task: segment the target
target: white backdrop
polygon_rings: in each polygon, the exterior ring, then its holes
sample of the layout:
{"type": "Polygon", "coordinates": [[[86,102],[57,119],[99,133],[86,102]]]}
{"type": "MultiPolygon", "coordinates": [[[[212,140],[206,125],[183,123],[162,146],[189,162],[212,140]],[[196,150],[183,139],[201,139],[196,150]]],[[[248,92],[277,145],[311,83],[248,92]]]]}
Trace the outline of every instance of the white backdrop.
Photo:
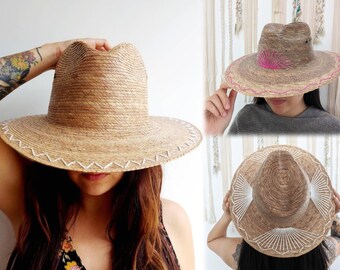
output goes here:
{"type": "MultiPolygon", "coordinates": [[[[0,20],[2,27],[2,40],[0,48],[0,57],[36,47],[45,43],[83,37],[100,37],[108,39],[113,46],[121,42],[130,42],[136,45],[144,58],[148,76],[150,114],[176,117],[191,122],[201,128],[201,111],[203,96],[203,2],[195,0],[175,0],[169,1],[145,0],[141,1],[125,0],[72,0],[47,1],[37,0],[27,1],[20,0],[16,1],[2,1],[1,6],[2,13],[0,20]]],[[[169,163],[165,166],[165,176],[162,195],[181,204],[189,216],[193,229],[197,269],[202,269],[203,248],[205,244],[205,238],[203,234],[202,209],[203,209],[202,146],[184,157],[169,163]]],[[[18,89],[0,102],[0,121],[23,115],[46,113],[51,87],[53,75],[53,71],[48,71],[18,89]]],[[[5,269],[6,261],[14,242],[13,234],[6,218],[0,212],[0,270],[5,269]]]]}

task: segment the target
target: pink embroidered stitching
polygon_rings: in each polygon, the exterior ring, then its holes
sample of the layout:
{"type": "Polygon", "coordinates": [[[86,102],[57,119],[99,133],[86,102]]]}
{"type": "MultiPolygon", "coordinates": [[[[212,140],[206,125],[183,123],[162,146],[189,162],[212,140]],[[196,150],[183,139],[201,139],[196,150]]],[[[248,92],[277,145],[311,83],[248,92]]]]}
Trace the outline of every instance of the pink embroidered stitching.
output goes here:
{"type": "MultiPolygon", "coordinates": [[[[229,87],[233,88],[234,85],[237,86],[237,89],[244,92],[249,91],[256,95],[269,92],[277,94],[288,94],[293,93],[291,94],[299,93],[304,90],[314,85],[316,88],[320,86],[320,84],[321,86],[323,81],[327,81],[329,80],[339,73],[340,69],[340,57],[337,57],[337,69],[334,70],[328,77],[322,78],[316,83],[311,83],[302,88],[294,89],[290,89],[285,91],[283,90],[268,89],[261,91],[255,91],[257,90],[251,88],[243,87],[242,88],[240,84],[234,82],[232,76],[230,76],[231,70],[232,67],[228,68],[226,72],[227,81],[230,80],[231,86],[229,87]]],[[[235,63],[241,61],[245,56],[236,61],[235,63]]]]}
{"type": "Polygon", "coordinates": [[[292,66],[292,63],[288,57],[281,53],[276,51],[270,50],[264,50],[260,52],[259,52],[257,56],[257,64],[263,68],[270,69],[284,69],[292,66]]]}

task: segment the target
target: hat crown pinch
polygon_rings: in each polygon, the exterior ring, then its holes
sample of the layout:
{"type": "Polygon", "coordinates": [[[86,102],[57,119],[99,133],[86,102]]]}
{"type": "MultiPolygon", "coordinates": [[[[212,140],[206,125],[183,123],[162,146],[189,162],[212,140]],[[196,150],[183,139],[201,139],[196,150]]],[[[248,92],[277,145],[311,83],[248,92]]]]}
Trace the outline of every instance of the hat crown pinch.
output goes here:
{"type": "Polygon", "coordinates": [[[57,64],[47,118],[52,123],[71,127],[89,129],[102,129],[121,132],[128,132],[141,127],[139,123],[146,123],[148,119],[147,82],[147,76],[143,61],[138,51],[132,44],[126,43],[122,43],[116,46],[109,51],[100,51],[90,48],[86,43],[80,42],[75,42],[67,48],[57,64]]]}
{"type": "Polygon", "coordinates": [[[277,224],[280,227],[291,223],[301,217],[307,208],[310,199],[309,182],[306,175],[288,151],[277,150],[269,154],[258,172],[254,182],[253,193],[253,202],[258,208],[266,219],[270,220],[277,224]]]}

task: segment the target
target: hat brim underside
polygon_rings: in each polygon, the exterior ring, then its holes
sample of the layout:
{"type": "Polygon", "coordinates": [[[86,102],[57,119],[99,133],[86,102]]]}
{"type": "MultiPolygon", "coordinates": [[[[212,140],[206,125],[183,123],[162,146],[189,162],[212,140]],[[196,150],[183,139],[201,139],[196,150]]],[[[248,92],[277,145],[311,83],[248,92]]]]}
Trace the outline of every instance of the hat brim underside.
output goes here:
{"type": "Polygon", "coordinates": [[[287,146],[278,146],[267,148],[263,151],[256,152],[244,161],[236,172],[231,185],[231,213],[233,221],[238,231],[245,241],[255,249],[264,254],[275,257],[295,257],[303,255],[318,246],[324,239],[330,228],[334,211],[334,206],[332,202],[332,187],[328,176],[323,167],[318,160],[306,151],[298,151],[294,148],[287,146]],[[307,209],[300,219],[293,222],[287,226],[278,227],[273,221],[263,216],[255,204],[250,203],[242,217],[238,209],[240,207],[239,198],[237,190],[236,179],[240,177],[244,180],[251,186],[257,172],[266,156],[271,152],[277,150],[285,150],[291,153],[295,160],[307,174],[309,179],[314,179],[318,184],[322,190],[323,201],[319,203],[323,205],[317,205],[314,201],[310,200],[307,209]]]}
{"type": "Polygon", "coordinates": [[[225,77],[228,86],[233,89],[246,95],[258,97],[285,97],[299,95],[316,89],[324,85],[328,84],[340,75],[340,56],[333,52],[321,51],[315,51],[315,59],[306,65],[302,67],[287,69],[268,69],[258,66],[256,62],[256,53],[244,56],[232,63],[226,70],[225,77]]]}
{"type": "Polygon", "coordinates": [[[0,136],[4,141],[18,152],[27,158],[46,165],[62,169],[87,172],[105,172],[128,171],[141,169],[156,166],[177,158],[192,150],[197,147],[201,140],[201,134],[199,130],[191,124],[181,120],[165,117],[149,117],[148,123],[141,127],[140,131],[131,134],[119,136],[119,134],[110,132],[110,131],[99,133],[94,130],[83,130],[55,125],[50,123],[45,115],[38,116],[29,116],[7,121],[1,123],[1,132],[0,136]]]}

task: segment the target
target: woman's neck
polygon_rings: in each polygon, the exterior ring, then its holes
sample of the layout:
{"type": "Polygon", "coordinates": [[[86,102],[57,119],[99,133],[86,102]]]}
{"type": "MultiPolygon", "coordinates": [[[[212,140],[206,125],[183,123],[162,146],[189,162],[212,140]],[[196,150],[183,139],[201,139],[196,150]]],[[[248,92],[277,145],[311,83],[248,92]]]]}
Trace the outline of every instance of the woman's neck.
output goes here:
{"type": "Polygon", "coordinates": [[[107,237],[106,233],[109,221],[111,216],[112,210],[112,192],[108,192],[104,194],[99,196],[94,196],[82,194],[80,203],[79,208],[73,220],[72,218],[69,230],[71,234],[77,234],[78,236],[83,233],[90,234],[97,234],[102,236],[100,237],[107,237]]]}
{"type": "Polygon", "coordinates": [[[81,198],[80,207],[80,211],[82,211],[85,215],[92,216],[96,216],[98,215],[102,216],[109,215],[111,214],[112,206],[112,192],[108,192],[104,194],[99,196],[88,195],[86,194],[82,194],[81,198]]]}

